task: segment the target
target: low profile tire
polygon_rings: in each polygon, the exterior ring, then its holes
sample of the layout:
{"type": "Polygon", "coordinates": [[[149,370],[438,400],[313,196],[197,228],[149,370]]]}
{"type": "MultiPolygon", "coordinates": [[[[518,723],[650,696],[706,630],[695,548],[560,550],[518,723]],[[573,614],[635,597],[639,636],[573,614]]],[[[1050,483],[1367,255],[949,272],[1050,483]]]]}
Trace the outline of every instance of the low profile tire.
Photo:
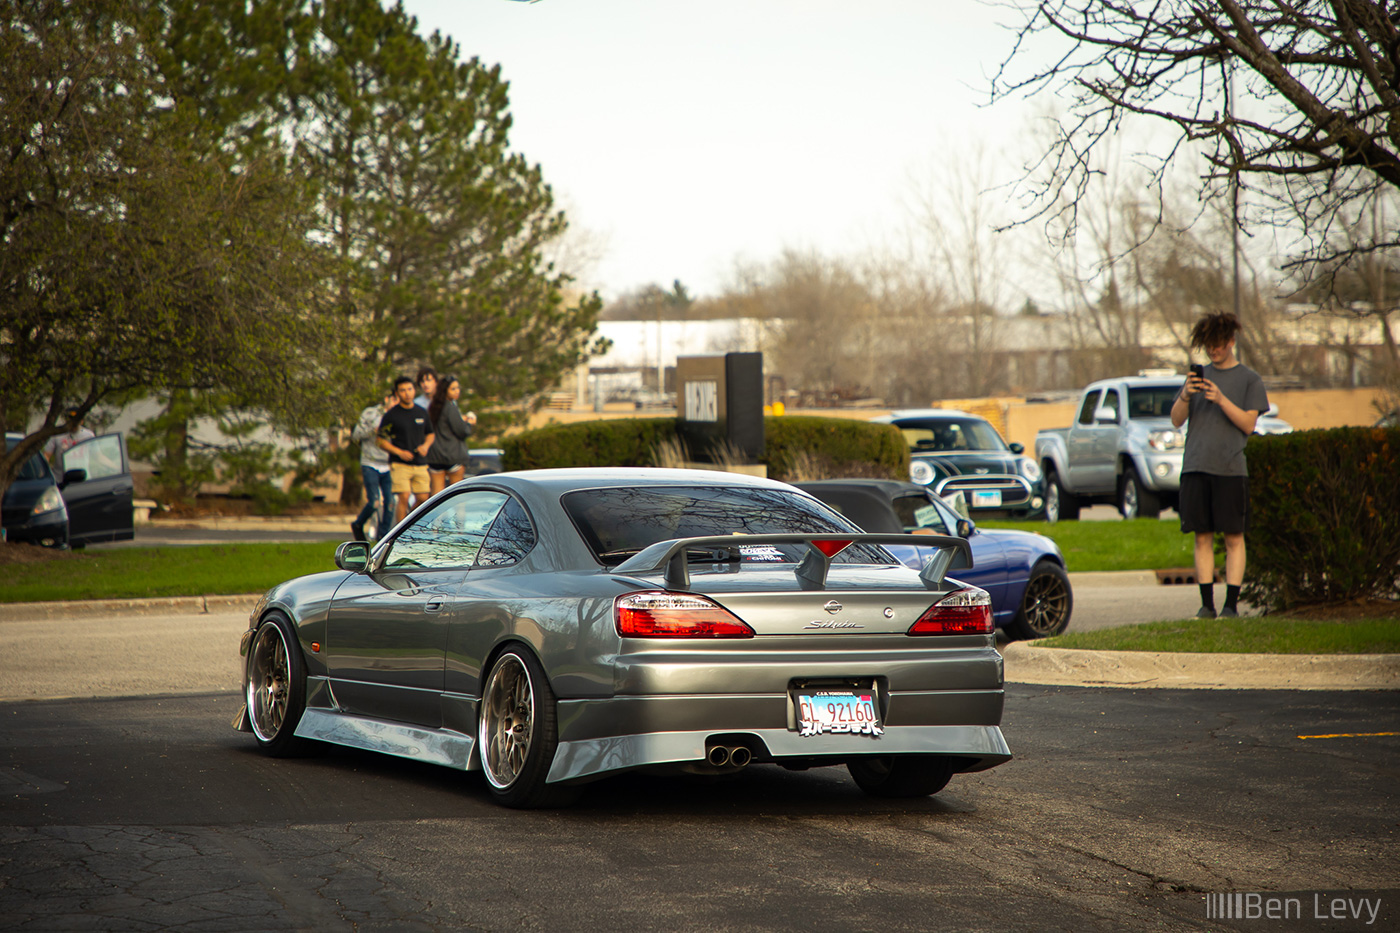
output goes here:
{"type": "Polygon", "coordinates": [[[1041,561],[1034,565],[1018,611],[1007,627],[1008,633],[1018,639],[1032,639],[1052,636],[1063,632],[1068,626],[1072,610],[1072,592],[1067,574],[1060,566],[1050,561],[1041,561]]]}
{"type": "Polygon", "coordinates": [[[858,786],[866,793],[872,796],[888,798],[910,798],[932,795],[945,788],[955,771],[952,761],[942,756],[932,755],[896,755],[863,757],[849,760],[846,766],[858,786]]]}
{"type": "Polygon", "coordinates": [[[1080,515],[1080,507],[1075,497],[1064,489],[1057,472],[1052,468],[1046,468],[1046,495],[1045,518],[1046,522],[1052,524],[1060,520],[1078,520],[1080,515]]]}
{"type": "Polygon", "coordinates": [[[546,784],[546,778],[557,748],[557,728],[556,699],[541,666],[532,653],[523,648],[511,647],[495,660],[485,680],[480,707],[478,736],[480,761],[490,792],[497,802],[509,807],[525,809],[564,806],[578,798],[577,788],[546,784]]]}
{"type": "Polygon", "coordinates": [[[309,749],[310,742],[294,734],[305,708],[306,684],[305,666],[290,622],[279,613],[273,613],[264,619],[257,631],[248,653],[245,694],[249,724],[261,749],[271,757],[290,757],[303,754],[309,749]]]}
{"type": "Polygon", "coordinates": [[[1144,518],[1159,518],[1161,510],[1160,500],[1155,493],[1145,488],[1135,469],[1131,467],[1121,475],[1119,482],[1119,511],[1125,519],[1144,518]]]}

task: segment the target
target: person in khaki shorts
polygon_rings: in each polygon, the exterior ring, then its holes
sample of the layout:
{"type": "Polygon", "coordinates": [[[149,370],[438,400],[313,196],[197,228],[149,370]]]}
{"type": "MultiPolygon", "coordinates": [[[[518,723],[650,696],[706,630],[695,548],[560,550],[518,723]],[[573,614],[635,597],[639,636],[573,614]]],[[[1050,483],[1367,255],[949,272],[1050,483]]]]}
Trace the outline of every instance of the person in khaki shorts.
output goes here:
{"type": "Polygon", "coordinates": [[[427,410],[414,404],[415,388],[413,381],[404,375],[395,380],[394,393],[399,403],[388,410],[380,422],[378,445],[389,454],[392,486],[396,500],[396,522],[402,521],[407,514],[410,494],[426,497],[429,490],[429,481],[426,454],[435,439],[428,424],[427,410]]]}

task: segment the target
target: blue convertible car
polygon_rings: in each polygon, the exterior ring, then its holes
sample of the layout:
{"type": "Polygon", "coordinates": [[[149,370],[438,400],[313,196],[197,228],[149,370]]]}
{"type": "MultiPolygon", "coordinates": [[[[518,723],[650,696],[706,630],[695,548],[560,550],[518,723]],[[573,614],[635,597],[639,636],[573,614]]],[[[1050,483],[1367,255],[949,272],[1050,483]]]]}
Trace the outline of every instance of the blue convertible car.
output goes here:
{"type": "MultiPolygon", "coordinates": [[[[957,579],[989,592],[996,626],[1014,638],[1040,638],[1064,632],[1069,623],[1072,607],[1072,592],[1062,555],[1054,541],[1044,535],[1010,530],[981,530],[970,520],[959,516],[925,486],[892,480],[850,479],[796,483],[798,487],[837,510],[871,534],[908,532],[959,536],[968,539],[973,553],[973,569],[956,571],[957,579]]],[[[892,546],[887,548],[910,566],[920,566],[919,548],[892,546]]]]}

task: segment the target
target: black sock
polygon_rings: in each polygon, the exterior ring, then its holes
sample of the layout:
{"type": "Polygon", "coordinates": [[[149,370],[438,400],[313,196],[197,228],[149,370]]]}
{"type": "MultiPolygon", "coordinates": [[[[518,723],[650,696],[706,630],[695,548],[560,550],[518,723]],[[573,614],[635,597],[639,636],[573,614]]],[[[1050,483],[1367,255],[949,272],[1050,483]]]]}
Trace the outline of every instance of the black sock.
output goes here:
{"type": "Polygon", "coordinates": [[[1237,603],[1241,586],[1235,585],[1227,585],[1224,608],[1237,610],[1237,603]]]}
{"type": "Polygon", "coordinates": [[[1214,610],[1215,606],[1214,602],[1213,587],[1213,583],[1200,583],[1199,588],[1201,596],[1201,600],[1203,608],[1214,610]]]}

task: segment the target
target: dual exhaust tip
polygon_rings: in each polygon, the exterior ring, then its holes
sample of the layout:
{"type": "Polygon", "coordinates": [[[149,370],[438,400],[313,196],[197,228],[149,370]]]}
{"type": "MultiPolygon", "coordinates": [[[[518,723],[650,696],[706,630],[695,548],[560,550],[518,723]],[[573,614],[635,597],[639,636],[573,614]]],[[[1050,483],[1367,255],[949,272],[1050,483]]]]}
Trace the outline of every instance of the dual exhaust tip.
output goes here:
{"type": "Polygon", "coordinates": [[[742,768],[749,764],[752,759],[752,752],[746,746],[726,746],[716,744],[708,748],[706,755],[707,763],[718,768],[728,767],[737,769],[742,768]]]}

